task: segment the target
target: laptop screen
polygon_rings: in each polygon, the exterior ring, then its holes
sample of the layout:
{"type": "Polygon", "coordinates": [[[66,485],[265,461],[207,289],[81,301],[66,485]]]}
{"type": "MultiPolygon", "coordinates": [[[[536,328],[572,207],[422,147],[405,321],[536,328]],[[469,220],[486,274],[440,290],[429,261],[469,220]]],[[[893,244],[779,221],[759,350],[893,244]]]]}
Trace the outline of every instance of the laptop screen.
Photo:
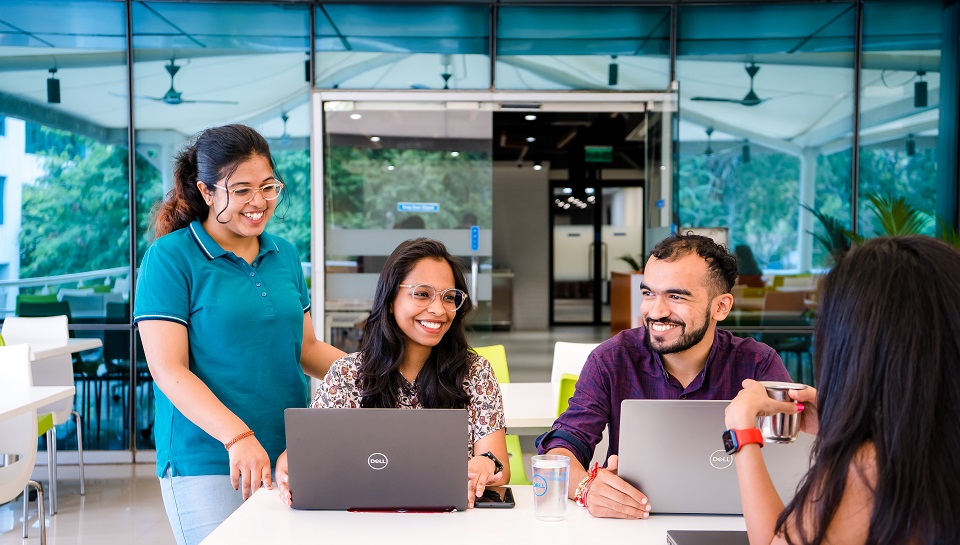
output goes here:
{"type": "Polygon", "coordinates": [[[419,510],[442,511],[467,509],[466,497],[468,417],[466,409],[286,409],[285,416],[290,485],[294,509],[419,510]]]}

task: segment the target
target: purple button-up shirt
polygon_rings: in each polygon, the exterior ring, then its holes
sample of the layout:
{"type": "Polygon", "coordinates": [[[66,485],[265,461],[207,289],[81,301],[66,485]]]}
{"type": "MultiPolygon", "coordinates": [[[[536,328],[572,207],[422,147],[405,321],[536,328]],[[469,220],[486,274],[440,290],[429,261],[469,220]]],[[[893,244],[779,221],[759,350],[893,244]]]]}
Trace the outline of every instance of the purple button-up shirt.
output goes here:
{"type": "Polygon", "coordinates": [[[646,328],[640,327],[622,332],[598,346],[588,358],[582,370],[568,408],[554,423],[551,430],[537,439],[538,452],[542,454],[554,448],[566,448],[575,454],[584,468],[588,466],[605,427],[610,424],[609,448],[606,457],[619,452],[621,402],[625,399],[664,399],[729,400],[736,396],[744,379],[783,381],[792,381],[776,350],[751,338],[739,338],[726,331],[716,329],[715,338],[704,368],[686,388],[665,371],[660,355],[652,351],[646,341],[646,328]]]}

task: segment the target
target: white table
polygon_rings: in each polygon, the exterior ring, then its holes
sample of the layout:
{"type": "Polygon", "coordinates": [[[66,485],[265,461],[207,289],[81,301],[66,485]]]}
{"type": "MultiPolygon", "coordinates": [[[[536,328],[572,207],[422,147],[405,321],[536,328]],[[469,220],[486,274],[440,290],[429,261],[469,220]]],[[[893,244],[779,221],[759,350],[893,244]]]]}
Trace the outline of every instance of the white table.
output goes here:
{"type": "Polygon", "coordinates": [[[75,388],[71,386],[37,386],[27,389],[13,388],[0,386],[0,421],[4,421],[18,414],[45,406],[53,402],[73,396],[75,392],[75,388]]]}
{"type": "Polygon", "coordinates": [[[102,340],[98,338],[70,338],[66,345],[62,344],[51,344],[34,342],[30,343],[31,353],[31,360],[35,361],[49,358],[61,355],[65,355],[103,347],[102,340]]]}
{"type": "Polygon", "coordinates": [[[557,402],[554,391],[555,387],[551,382],[535,382],[533,383],[512,383],[500,384],[504,406],[504,413],[508,432],[512,434],[525,435],[538,435],[550,429],[557,416],[557,402]]]}
{"type": "Polygon", "coordinates": [[[544,522],[534,519],[532,487],[528,486],[513,486],[517,506],[512,509],[475,509],[464,512],[428,514],[408,513],[360,513],[341,511],[301,511],[290,509],[279,501],[277,490],[260,490],[255,494],[203,541],[202,545],[236,545],[242,543],[415,543],[422,545],[474,542],[502,544],[534,543],[583,545],[596,543],[613,544],[665,544],[667,530],[687,529],[745,530],[742,516],[693,516],[655,515],[645,520],[594,519],[585,509],[568,500],[566,520],[558,522],[544,522]]]}

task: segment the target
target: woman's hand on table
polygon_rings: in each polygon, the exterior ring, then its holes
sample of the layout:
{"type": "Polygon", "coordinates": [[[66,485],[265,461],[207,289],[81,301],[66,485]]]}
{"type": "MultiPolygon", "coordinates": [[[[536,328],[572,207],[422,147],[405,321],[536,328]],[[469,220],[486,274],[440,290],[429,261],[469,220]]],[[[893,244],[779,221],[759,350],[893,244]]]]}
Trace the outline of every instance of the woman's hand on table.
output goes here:
{"type": "Polygon", "coordinates": [[[292,507],[292,494],[289,485],[287,451],[285,451],[278,457],[277,461],[275,475],[279,490],[279,497],[281,501],[285,503],[288,507],[292,507]]]}
{"type": "Polygon", "coordinates": [[[492,459],[485,456],[475,456],[468,461],[468,509],[473,508],[475,500],[483,495],[486,486],[497,482],[502,476],[502,472],[496,472],[496,466],[492,459]]]}

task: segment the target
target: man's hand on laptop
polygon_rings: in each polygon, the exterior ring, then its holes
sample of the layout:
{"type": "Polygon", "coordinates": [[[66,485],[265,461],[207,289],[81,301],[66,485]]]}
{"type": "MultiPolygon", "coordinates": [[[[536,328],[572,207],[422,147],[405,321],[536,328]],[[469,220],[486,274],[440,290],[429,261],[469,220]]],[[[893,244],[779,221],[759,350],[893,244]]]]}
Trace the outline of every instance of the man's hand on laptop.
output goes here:
{"type": "Polygon", "coordinates": [[[602,518],[622,518],[631,519],[648,518],[650,510],[650,505],[645,495],[617,475],[618,455],[611,455],[607,463],[607,467],[600,470],[591,484],[586,497],[586,506],[591,515],[602,518]]]}
{"type": "Polygon", "coordinates": [[[279,497],[288,507],[292,507],[292,494],[289,485],[288,465],[287,456],[287,451],[285,450],[277,459],[275,474],[279,490],[279,497]]]}

